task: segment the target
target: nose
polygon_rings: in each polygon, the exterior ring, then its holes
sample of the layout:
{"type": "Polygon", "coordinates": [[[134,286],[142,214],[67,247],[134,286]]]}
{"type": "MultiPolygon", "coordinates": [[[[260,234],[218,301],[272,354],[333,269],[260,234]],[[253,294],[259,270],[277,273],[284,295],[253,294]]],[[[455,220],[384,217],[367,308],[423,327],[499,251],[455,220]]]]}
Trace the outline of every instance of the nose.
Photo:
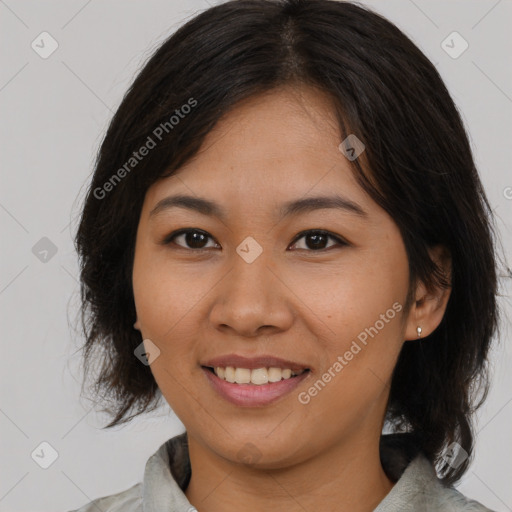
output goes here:
{"type": "Polygon", "coordinates": [[[230,330],[239,337],[252,338],[260,336],[264,334],[268,335],[289,329],[293,321],[291,297],[293,295],[280,278],[279,273],[266,256],[264,251],[259,257],[250,263],[237,255],[234,259],[232,268],[215,289],[214,304],[210,311],[210,320],[216,328],[225,331],[230,330]]]}

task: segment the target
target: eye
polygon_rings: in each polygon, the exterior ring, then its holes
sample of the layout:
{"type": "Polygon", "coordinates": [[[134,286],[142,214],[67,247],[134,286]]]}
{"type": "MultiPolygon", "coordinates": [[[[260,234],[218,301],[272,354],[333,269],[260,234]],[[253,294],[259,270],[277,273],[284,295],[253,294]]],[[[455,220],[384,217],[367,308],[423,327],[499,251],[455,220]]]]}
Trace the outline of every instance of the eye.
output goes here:
{"type": "Polygon", "coordinates": [[[186,245],[176,244],[182,248],[186,249],[190,249],[198,251],[210,248],[205,246],[205,242],[208,238],[212,238],[209,234],[201,230],[197,229],[181,229],[170,234],[166,236],[161,243],[165,245],[172,243],[181,237],[186,245]]]}
{"type": "Polygon", "coordinates": [[[332,234],[330,232],[323,230],[310,230],[299,233],[290,247],[297,245],[297,241],[304,238],[306,247],[295,247],[302,250],[308,250],[308,248],[312,248],[313,252],[318,252],[334,246],[332,246],[325,248],[325,244],[329,238],[336,241],[338,245],[345,246],[350,245],[340,237],[332,234]]]}

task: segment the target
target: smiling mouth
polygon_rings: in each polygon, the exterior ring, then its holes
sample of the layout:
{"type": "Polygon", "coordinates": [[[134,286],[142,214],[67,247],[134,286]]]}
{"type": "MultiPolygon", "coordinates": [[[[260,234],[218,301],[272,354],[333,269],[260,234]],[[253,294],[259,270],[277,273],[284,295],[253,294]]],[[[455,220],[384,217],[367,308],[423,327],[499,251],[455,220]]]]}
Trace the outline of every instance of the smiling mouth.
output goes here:
{"type": "Polygon", "coordinates": [[[296,372],[288,368],[269,367],[269,368],[264,367],[255,369],[239,368],[230,366],[226,367],[212,367],[204,366],[202,367],[214,374],[220,379],[229,383],[242,384],[262,385],[279,382],[283,380],[288,380],[310,371],[309,369],[304,369],[300,371],[296,372]]]}

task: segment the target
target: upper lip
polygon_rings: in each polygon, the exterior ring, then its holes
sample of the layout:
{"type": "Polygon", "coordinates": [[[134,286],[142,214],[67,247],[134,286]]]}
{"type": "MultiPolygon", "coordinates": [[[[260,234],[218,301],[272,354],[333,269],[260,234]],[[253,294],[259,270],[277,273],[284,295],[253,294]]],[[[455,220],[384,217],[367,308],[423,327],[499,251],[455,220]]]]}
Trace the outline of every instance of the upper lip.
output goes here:
{"type": "Polygon", "coordinates": [[[230,367],[252,369],[275,367],[283,369],[290,369],[295,372],[299,372],[303,370],[309,369],[307,365],[273,356],[269,355],[263,355],[255,357],[247,357],[235,354],[227,354],[229,355],[220,356],[213,358],[201,363],[202,366],[211,367],[230,367]]]}

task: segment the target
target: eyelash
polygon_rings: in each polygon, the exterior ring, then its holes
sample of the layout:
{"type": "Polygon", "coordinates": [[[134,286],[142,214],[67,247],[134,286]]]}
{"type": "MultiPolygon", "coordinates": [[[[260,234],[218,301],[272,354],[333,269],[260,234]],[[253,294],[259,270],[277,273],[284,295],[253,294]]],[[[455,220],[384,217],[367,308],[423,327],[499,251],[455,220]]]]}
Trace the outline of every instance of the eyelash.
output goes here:
{"type": "MultiPolygon", "coordinates": [[[[339,236],[333,234],[328,231],[319,229],[308,230],[303,231],[298,234],[290,245],[294,245],[302,238],[309,234],[323,235],[338,242],[338,246],[346,246],[351,245],[339,236]]],[[[213,240],[213,237],[203,230],[192,228],[188,228],[186,229],[181,229],[173,232],[166,236],[161,242],[162,245],[170,245],[176,237],[184,234],[193,233],[200,233],[213,240]]],[[[196,249],[184,247],[176,244],[178,248],[199,253],[213,249],[211,248],[206,248],[196,249]]],[[[332,246],[330,247],[316,250],[306,249],[297,249],[309,252],[314,252],[318,253],[327,251],[337,246],[332,246]]]]}

